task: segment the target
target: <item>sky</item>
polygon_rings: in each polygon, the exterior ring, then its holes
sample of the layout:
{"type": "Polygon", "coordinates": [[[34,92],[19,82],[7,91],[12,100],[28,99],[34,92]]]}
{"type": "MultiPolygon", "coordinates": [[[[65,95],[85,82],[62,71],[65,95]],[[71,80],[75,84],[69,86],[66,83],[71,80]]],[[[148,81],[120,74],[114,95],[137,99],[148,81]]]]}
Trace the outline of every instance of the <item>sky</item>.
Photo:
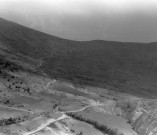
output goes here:
{"type": "Polygon", "coordinates": [[[87,40],[106,40],[128,42],[157,42],[157,0],[0,0],[0,17],[5,19],[10,20],[23,25],[46,33],[63,38],[82,41],[87,40]]]}

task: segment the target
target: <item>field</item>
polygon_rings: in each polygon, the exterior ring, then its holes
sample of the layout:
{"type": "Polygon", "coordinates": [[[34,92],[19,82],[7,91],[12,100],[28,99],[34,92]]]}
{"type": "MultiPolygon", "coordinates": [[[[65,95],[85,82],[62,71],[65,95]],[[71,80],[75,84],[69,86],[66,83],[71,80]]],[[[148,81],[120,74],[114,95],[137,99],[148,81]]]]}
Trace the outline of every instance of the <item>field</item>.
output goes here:
{"type": "Polygon", "coordinates": [[[94,128],[93,127],[93,126],[84,122],[79,121],[71,119],[67,120],[65,120],[63,121],[67,124],[71,131],[72,131],[76,134],[80,134],[82,132],[83,135],[92,135],[90,134],[98,135],[102,135],[104,134],[94,128]]]}
{"type": "Polygon", "coordinates": [[[28,115],[30,113],[21,110],[17,110],[12,108],[10,108],[3,106],[0,105],[0,119],[6,119],[12,117],[17,117],[25,115],[28,115]]]}
{"type": "Polygon", "coordinates": [[[96,121],[101,124],[103,125],[107,125],[109,127],[113,129],[118,129],[119,132],[124,134],[125,135],[137,135],[137,133],[133,131],[131,126],[127,123],[127,120],[122,117],[113,115],[114,114],[110,114],[108,113],[104,114],[103,112],[99,112],[98,110],[89,109],[89,110],[79,113],[76,115],[81,115],[83,118],[88,119],[95,121],[96,121]]]}

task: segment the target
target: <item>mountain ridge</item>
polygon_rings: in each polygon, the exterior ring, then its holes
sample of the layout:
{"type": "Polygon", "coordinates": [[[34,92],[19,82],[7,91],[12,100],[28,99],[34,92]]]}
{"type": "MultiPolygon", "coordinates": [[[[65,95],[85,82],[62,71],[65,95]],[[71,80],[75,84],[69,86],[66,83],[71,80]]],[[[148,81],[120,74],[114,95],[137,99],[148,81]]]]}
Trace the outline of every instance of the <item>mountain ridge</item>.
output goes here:
{"type": "Polygon", "coordinates": [[[0,20],[6,21],[10,23],[14,23],[15,24],[26,28],[32,30],[36,31],[40,33],[45,34],[51,37],[58,38],[58,39],[71,41],[78,42],[96,42],[94,41],[99,42],[111,42],[120,43],[125,43],[140,44],[152,44],[157,43],[157,41],[155,42],[146,42],[148,43],[144,42],[143,43],[141,42],[128,42],[124,41],[124,42],[123,41],[119,41],[113,40],[114,41],[110,40],[104,40],[100,39],[88,40],[84,40],[82,41],[78,40],[74,40],[68,39],[61,37],[49,34],[50,33],[45,33],[45,32],[34,29],[30,27],[25,26],[21,24],[14,22],[10,20],[2,19],[4,18],[0,17],[0,20]]]}
{"type": "Polygon", "coordinates": [[[89,41],[76,41],[68,40],[49,35],[23,26],[4,19],[0,19],[0,40],[1,48],[5,47],[15,54],[19,54],[25,56],[38,60],[42,60],[43,62],[42,66],[39,68],[51,77],[58,79],[63,79],[74,83],[80,85],[90,85],[94,86],[107,88],[112,90],[124,92],[142,96],[154,97],[157,93],[156,91],[157,73],[157,48],[156,43],[139,43],[108,41],[99,40],[89,41]]]}

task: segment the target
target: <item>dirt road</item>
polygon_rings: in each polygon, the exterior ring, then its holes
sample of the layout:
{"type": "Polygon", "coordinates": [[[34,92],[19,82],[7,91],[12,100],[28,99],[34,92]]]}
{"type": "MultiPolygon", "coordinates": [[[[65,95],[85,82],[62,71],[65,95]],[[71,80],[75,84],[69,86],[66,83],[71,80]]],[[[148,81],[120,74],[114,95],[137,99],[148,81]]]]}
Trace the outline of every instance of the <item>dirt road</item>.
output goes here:
{"type": "Polygon", "coordinates": [[[47,121],[45,121],[47,122],[41,125],[35,130],[22,134],[24,135],[31,135],[37,132],[38,132],[43,129],[47,126],[52,123],[63,119],[67,117],[64,113],[62,116],[57,119],[51,119],[47,121]]]}

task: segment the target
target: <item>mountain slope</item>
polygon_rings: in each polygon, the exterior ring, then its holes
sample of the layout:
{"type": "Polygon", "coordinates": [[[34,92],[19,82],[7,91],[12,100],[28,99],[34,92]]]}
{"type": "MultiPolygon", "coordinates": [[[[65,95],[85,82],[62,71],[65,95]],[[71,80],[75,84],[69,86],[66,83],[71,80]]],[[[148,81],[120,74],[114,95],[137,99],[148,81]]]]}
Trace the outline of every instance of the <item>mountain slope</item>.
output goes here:
{"type": "Polygon", "coordinates": [[[142,96],[146,96],[153,97],[157,95],[156,86],[157,88],[157,48],[156,43],[145,44],[135,43],[126,43],[107,41],[99,41],[99,40],[84,42],[80,42],[62,39],[57,37],[51,36],[38,31],[36,31],[3,19],[0,19],[0,48],[11,53],[31,59],[35,59],[37,62],[33,63],[38,66],[38,61],[42,61],[40,68],[42,70],[48,75],[55,78],[70,81],[76,84],[83,85],[89,85],[101,87],[108,88],[112,90],[120,91],[137,95],[142,96]]]}

